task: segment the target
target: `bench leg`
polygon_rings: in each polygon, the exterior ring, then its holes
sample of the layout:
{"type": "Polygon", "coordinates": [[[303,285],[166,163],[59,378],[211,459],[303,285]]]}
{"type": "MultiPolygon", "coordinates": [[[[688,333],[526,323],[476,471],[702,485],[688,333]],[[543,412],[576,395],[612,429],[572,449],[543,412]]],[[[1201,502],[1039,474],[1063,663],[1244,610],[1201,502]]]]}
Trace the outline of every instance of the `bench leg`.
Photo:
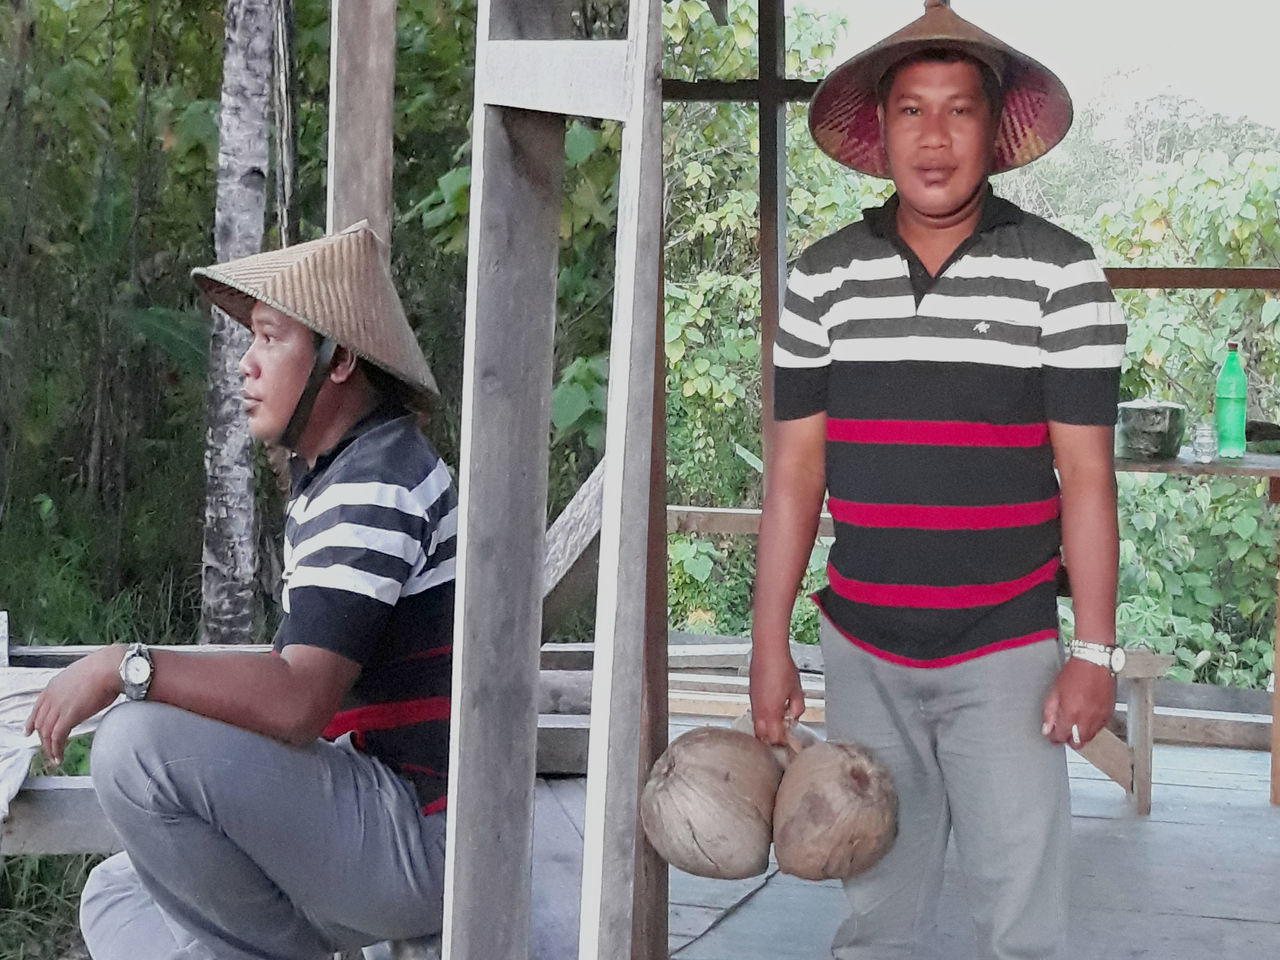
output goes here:
{"type": "Polygon", "coordinates": [[[1153,735],[1154,695],[1154,678],[1138,678],[1130,681],[1127,702],[1127,715],[1126,719],[1128,744],[1132,752],[1133,774],[1133,789],[1138,815],[1149,815],[1151,807],[1153,735]]]}

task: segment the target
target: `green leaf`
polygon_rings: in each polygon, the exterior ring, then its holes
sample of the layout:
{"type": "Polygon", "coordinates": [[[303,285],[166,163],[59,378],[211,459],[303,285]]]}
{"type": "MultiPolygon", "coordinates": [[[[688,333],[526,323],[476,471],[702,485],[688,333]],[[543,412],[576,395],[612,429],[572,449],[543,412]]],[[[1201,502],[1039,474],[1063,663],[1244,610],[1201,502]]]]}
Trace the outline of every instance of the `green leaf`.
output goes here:
{"type": "Polygon", "coordinates": [[[161,351],[181,370],[192,373],[202,372],[206,369],[210,332],[204,316],[200,313],[179,311],[156,307],[142,309],[131,309],[119,311],[116,316],[131,326],[149,343],[161,351]]]}
{"type": "Polygon", "coordinates": [[[1211,587],[1201,587],[1194,590],[1194,597],[1196,602],[1208,607],[1215,608],[1221,605],[1223,601],[1223,596],[1218,590],[1211,587]]]}
{"type": "Polygon", "coordinates": [[[1194,673],[1190,668],[1182,665],[1175,664],[1169,668],[1165,677],[1176,682],[1185,683],[1191,683],[1194,679],[1194,673]]]}
{"type": "Polygon", "coordinates": [[[1276,323],[1277,319],[1280,319],[1280,298],[1273,298],[1266,301],[1263,305],[1261,312],[1261,322],[1265,327],[1276,323]]]}
{"type": "Polygon", "coordinates": [[[595,151],[598,145],[598,136],[596,132],[579,121],[575,120],[568,127],[565,137],[565,162],[567,166],[576,167],[591,156],[595,151]]]}
{"type": "Polygon", "coordinates": [[[1208,649],[1203,649],[1196,654],[1192,666],[1195,671],[1204,666],[1212,658],[1212,651],[1208,649]]]}
{"type": "Polygon", "coordinates": [[[748,24],[741,22],[736,22],[733,27],[734,33],[734,40],[737,46],[743,50],[748,50],[752,45],[755,39],[755,35],[752,29],[748,24]]]}
{"type": "Polygon", "coordinates": [[[1235,518],[1231,525],[1233,530],[1241,537],[1247,539],[1251,537],[1258,528],[1258,523],[1255,517],[1248,515],[1242,515],[1235,518]]]}
{"type": "Polygon", "coordinates": [[[709,579],[713,565],[712,557],[700,553],[685,560],[682,565],[685,572],[692,578],[700,583],[704,583],[709,579]]]}
{"type": "Polygon", "coordinates": [[[589,398],[586,390],[579,384],[562,382],[555,387],[552,396],[552,421],[557,429],[563,430],[574,424],[589,408],[589,398]]]}

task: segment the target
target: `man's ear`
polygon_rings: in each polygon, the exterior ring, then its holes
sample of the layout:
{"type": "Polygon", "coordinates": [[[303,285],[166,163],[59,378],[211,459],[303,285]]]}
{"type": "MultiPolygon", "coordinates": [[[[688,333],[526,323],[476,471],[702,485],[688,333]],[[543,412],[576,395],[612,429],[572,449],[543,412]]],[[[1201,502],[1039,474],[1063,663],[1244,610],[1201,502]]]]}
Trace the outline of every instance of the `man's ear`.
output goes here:
{"type": "Polygon", "coordinates": [[[343,383],[349,380],[356,370],[359,358],[355,352],[346,347],[338,346],[335,351],[329,372],[329,380],[335,383],[343,383]]]}

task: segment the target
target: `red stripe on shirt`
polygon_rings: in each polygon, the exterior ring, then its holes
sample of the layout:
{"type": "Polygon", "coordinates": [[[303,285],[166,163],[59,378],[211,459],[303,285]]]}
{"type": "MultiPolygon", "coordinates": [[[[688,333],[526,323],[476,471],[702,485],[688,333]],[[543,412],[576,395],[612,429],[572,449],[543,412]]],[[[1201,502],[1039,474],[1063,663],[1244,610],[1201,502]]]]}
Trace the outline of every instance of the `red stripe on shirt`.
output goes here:
{"type": "Polygon", "coordinates": [[[433,658],[451,654],[452,650],[452,645],[445,645],[413,653],[395,662],[405,662],[413,660],[433,658]]]}
{"type": "Polygon", "coordinates": [[[450,715],[450,697],[434,697],[413,700],[369,705],[337,712],[324,730],[324,738],[332,739],[351,731],[365,732],[390,729],[425,722],[448,719],[450,715]]]}
{"type": "Polygon", "coordinates": [[[856,420],[827,418],[827,438],[839,442],[882,444],[927,445],[974,447],[1039,447],[1048,441],[1048,423],[1004,424],[954,421],[856,420]]]}
{"type": "Polygon", "coordinates": [[[1022,636],[998,641],[956,654],[934,659],[919,659],[902,656],[885,651],[853,636],[835,624],[823,610],[823,615],[827,622],[848,641],[862,650],[882,660],[900,666],[929,669],[953,666],[990,654],[1050,640],[1058,640],[1057,629],[1046,629],[1022,636]]]}
{"type": "Polygon", "coordinates": [[[1028,574],[1013,580],[987,584],[976,584],[941,587],[919,585],[885,584],[853,580],[842,576],[832,565],[828,563],[828,579],[833,590],[846,600],[870,605],[936,609],[959,609],[994,605],[1005,602],[1037,585],[1054,580],[1060,560],[1056,557],[1028,574]]]}
{"type": "Polygon", "coordinates": [[[828,507],[833,519],[839,522],[866,527],[923,529],[934,530],[981,530],[1035,525],[1054,519],[1059,515],[1060,499],[1055,496],[1042,501],[992,506],[932,506],[908,504],[880,504],[845,501],[833,497],[828,499],[828,507]]]}
{"type": "Polygon", "coordinates": [[[447,795],[438,798],[425,806],[421,807],[421,812],[425,815],[430,815],[444,811],[447,807],[447,795]]]}

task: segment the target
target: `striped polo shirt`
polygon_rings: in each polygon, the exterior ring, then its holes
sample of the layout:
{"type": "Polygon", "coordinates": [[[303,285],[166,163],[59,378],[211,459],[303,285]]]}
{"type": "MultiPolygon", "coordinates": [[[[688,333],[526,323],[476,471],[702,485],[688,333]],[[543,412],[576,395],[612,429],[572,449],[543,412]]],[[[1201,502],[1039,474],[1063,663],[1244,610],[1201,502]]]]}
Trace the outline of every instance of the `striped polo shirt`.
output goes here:
{"type": "Polygon", "coordinates": [[[774,351],[776,416],[780,421],[825,413],[828,505],[837,533],[829,556],[828,585],[814,596],[827,617],[851,642],[887,660],[912,666],[940,666],[1057,636],[1056,576],[1060,562],[1060,499],[1047,423],[1114,425],[1125,320],[1087,243],[987,192],[977,229],[932,277],[896,232],[896,198],[803,251],[790,279],[774,351]]]}
{"type": "Polygon", "coordinates": [[[353,746],[383,761],[414,787],[424,814],[444,809],[447,784],[457,508],[457,496],[447,468],[410,417],[397,407],[371,413],[308,471],[296,477],[286,520],[282,601],[285,615],[275,641],[275,650],[297,643],[328,649],[360,664],[361,671],[343,706],[324,730],[330,740],[351,733],[353,746]]]}

